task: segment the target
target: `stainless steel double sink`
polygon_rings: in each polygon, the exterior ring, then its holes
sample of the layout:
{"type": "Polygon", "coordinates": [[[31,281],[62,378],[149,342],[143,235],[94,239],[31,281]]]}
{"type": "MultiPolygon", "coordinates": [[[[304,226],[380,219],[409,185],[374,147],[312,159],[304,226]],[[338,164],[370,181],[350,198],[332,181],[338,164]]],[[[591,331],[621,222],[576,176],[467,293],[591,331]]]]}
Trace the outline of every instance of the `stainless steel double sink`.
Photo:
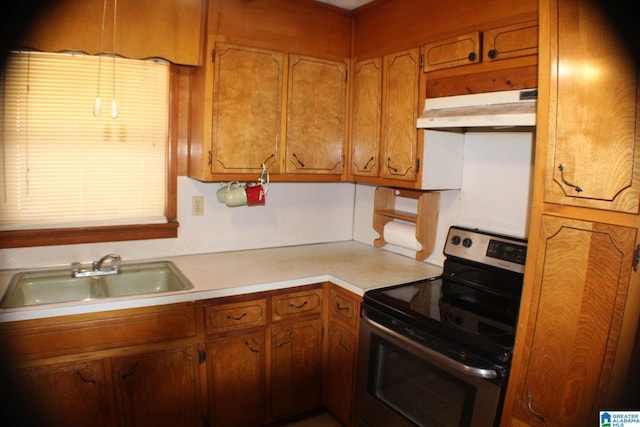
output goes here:
{"type": "Polygon", "coordinates": [[[191,283],[174,264],[168,261],[153,262],[122,265],[118,274],[93,276],[89,277],[73,277],[69,269],[61,270],[48,270],[19,273],[13,276],[11,281],[0,302],[0,308],[14,308],[38,305],[113,298],[136,295],[153,294],[175,291],[187,290],[194,287],[191,283]]]}

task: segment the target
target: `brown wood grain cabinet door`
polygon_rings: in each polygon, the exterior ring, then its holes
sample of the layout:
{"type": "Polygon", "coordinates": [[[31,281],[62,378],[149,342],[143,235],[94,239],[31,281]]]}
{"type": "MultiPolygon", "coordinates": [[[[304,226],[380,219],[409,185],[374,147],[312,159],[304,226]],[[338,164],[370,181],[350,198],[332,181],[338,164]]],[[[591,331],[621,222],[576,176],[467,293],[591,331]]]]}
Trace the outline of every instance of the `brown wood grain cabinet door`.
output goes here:
{"type": "Polygon", "coordinates": [[[425,56],[423,68],[425,72],[477,63],[481,61],[480,43],[481,39],[479,30],[444,40],[425,44],[424,47],[425,56]]]}
{"type": "Polygon", "coordinates": [[[286,147],[286,173],[332,174],[342,174],[344,167],[344,153],[346,137],[347,75],[347,64],[343,61],[336,61],[290,54],[289,60],[286,147]]]}
{"type": "Polygon", "coordinates": [[[418,131],[416,127],[419,101],[420,49],[416,48],[385,56],[383,60],[383,94],[382,147],[383,152],[381,177],[395,179],[406,181],[415,181],[417,172],[417,139],[418,131]]]}
{"type": "Polygon", "coordinates": [[[273,173],[277,173],[279,168],[283,96],[284,72],[284,53],[275,51],[216,42],[215,49],[213,95],[212,137],[212,173],[261,173],[263,163],[273,173]]]}
{"type": "Polygon", "coordinates": [[[513,416],[529,425],[584,426],[596,423],[599,409],[606,408],[607,389],[620,333],[632,266],[637,229],[543,215],[541,232],[538,244],[538,264],[535,272],[528,333],[524,344],[526,367],[519,376],[510,380],[517,386],[516,401],[513,407],[513,416]]]}
{"type": "Polygon", "coordinates": [[[607,19],[588,1],[561,1],[553,11],[558,15],[552,18],[550,84],[549,132],[545,197],[546,202],[632,213],[638,213],[640,196],[640,155],[637,143],[640,137],[638,101],[639,88],[635,63],[617,38],[617,32],[610,28],[607,19]]]}
{"type": "Polygon", "coordinates": [[[357,62],[354,67],[353,87],[353,99],[351,171],[352,175],[378,176],[380,168],[380,127],[382,100],[382,59],[379,57],[357,62]]]}
{"type": "Polygon", "coordinates": [[[538,25],[537,20],[533,20],[513,25],[494,29],[483,33],[483,61],[495,61],[524,56],[529,55],[536,55],[538,52],[538,25]]]}

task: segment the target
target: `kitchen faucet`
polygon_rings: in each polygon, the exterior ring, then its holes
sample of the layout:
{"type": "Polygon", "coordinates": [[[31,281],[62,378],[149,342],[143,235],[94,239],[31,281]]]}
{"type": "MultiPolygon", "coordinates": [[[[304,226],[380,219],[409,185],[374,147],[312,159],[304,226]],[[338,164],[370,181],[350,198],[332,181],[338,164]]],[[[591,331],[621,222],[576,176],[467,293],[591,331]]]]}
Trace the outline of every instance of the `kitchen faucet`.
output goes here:
{"type": "Polygon", "coordinates": [[[92,263],[92,268],[82,270],[80,262],[75,262],[71,263],[72,277],[85,277],[109,275],[120,273],[120,266],[121,256],[113,254],[108,254],[99,259],[99,260],[92,263]],[[110,263],[110,268],[108,269],[103,268],[103,264],[108,262],[110,263]]]}

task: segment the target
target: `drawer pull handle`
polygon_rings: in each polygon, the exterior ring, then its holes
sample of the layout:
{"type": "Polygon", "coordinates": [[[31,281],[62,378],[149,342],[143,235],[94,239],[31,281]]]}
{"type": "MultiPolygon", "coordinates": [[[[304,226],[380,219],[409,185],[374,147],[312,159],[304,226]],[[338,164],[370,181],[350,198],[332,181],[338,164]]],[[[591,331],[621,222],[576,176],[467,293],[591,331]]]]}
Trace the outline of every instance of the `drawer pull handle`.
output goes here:
{"type": "Polygon", "coordinates": [[[139,360],[136,360],[133,365],[131,370],[128,372],[121,375],[121,377],[123,380],[135,374],[138,368],[139,364],[139,360]]]}
{"type": "Polygon", "coordinates": [[[233,320],[238,321],[242,319],[247,316],[247,312],[243,312],[243,314],[238,317],[234,317],[230,315],[226,315],[226,318],[229,320],[233,320]]]}
{"type": "Polygon", "coordinates": [[[375,159],[376,158],[372,156],[366,163],[362,169],[366,171],[372,161],[373,162],[375,159]]]}
{"type": "MultiPolygon", "coordinates": [[[[249,341],[245,341],[245,346],[252,352],[256,353],[260,353],[260,352],[259,348],[255,348],[249,341]]],[[[252,340],[253,342],[257,344],[257,343],[253,338],[252,340]]]]}
{"type": "Polygon", "coordinates": [[[292,157],[296,160],[300,167],[304,168],[305,166],[305,165],[298,157],[295,153],[292,153],[292,157]]]}
{"type": "Polygon", "coordinates": [[[308,301],[306,299],[302,304],[298,305],[291,303],[290,304],[290,308],[295,309],[300,309],[304,307],[308,304],[308,301]]]}
{"type": "Polygon", "coordinates": [[[580,186],[572,183],[565,178],[564,171],[565,167],[561,164],[560,163],[558,169],[560,170],[561,174],[561,178],[564,184],[575,189],[576,192],[582,192],[583,190],[580,186]]]}
{"type": "MultiPolygon", "coordinates": [[[[528,402],[526,406],[527,410],[533,415],[537,417],[540,421],[544,423],[545,419],[545,417],[541,414],[535,411],[532,407],[532,393],[528,390],[527,395],[528,402]]],[[[523,404],[524,406],[524,401],[523,404]]]]}
{"type": "MultiPolygon", "coordinates": [[[[77,368],[76,373],[80,378],[83,382],[89,383],[93,383],[94,384],[98,382],[94,379],[90,378],[84,376],[80,369],[78,369],[77,368]]],[[[92,372],[90,372],[94,374],[96,373],[92,372]]]]}
{"type": "Polygon", "coordinates": [[[350,307],[348,306],[341,306],[339,302],[336,302],[336,306],[338,311],[349,311],[350,309],[350,307]]]}
{"type": "Polygon", "coordinates": [[[277,344],[278,347],[282,347],[290,343],[291,342],[292,334],[293,331],[291,330],[290,329],[287,337],[286,340],[282,342],[277,344]]]}

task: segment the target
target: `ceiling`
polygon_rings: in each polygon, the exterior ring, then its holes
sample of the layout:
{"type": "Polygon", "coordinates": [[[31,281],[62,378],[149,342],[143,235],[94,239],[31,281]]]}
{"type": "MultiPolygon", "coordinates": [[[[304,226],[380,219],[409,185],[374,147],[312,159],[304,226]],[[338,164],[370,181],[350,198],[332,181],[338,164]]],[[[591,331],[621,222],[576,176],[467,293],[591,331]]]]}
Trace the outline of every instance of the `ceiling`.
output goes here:
{"type": "Polygon", "coordinates": [[[317,1],[335,6],[341,8],[349,10],[355,9],[365,4],[369,3],[374,0],[315,0],[317,1]]]}

